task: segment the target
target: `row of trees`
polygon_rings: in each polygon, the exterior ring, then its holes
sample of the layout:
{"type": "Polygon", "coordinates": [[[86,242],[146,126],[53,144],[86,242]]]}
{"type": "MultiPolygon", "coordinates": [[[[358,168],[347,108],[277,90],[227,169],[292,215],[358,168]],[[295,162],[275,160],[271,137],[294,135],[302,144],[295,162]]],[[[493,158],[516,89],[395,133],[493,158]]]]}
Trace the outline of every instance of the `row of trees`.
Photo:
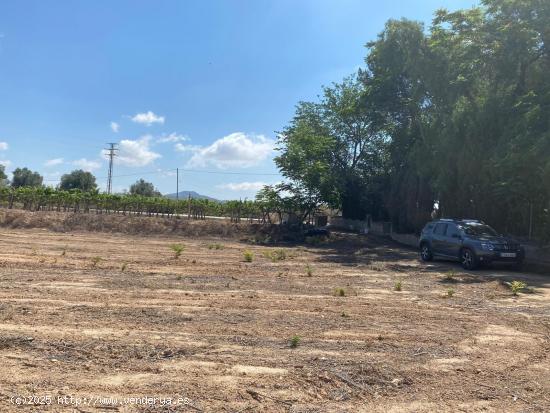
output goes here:
{"type": "MultiPolygon", "coordinates": [[[[43,187],[43,177],[39,173],[26,168],[16,168],[13,172],[13,176],[11,182],[7,178],[4,165],[0,165],[0,187],[10,186],[13,188],[34,188],[43,187]]],[[[62,175],[58,187],[59,190],[66,191],[77,190],[85,192],[96,191],[98,189],[95,176],[91,173],[83,170],[74,170],[72,172],[62,175]]],[[[163,195],[155,188],[153,184],[142,179],[140,179],[130,186],[129,191],[130,195],[137,195],[149,197],[159,197],[163,195]]]]}
{"type": "MultiPolygon", "coordinates": [[[[0,164],[0,188],[4,188],[10,186],[13,188],[20,188],[24,187],[31,188],[43,187],[43,176],[38,173],[27,168],[16,168],[12,174],[13,176],[10,182],[5,172],[5,166],[0,164]]],[[[96,178],[89,172],[81,170],[75,170],[70,173],[62,175],[57,189],[66,190],[78,189],[82,191],[92,191],[97,189],[96,178]]]]}
{"type": "Polygon", "coordinates": [[[431,216],[465,217],[482,219],[504,232],[550,238],[550,21],[550,3],[546,0],[482,0],[482,6],[466,10],[436,12],[431,26],[427,29],[420,23],[408,20],[390,20],[376,40],[367,44],[366,67],[342,82],[326,88],[319,102],[299,102],[294,118],[280,134],[277,164],[285,178],[315,194],[333,208],[340,208],[345,218],[364,219],[368,214],[375,219],[389,219],[400,231],[418,231],[431,216]]]}

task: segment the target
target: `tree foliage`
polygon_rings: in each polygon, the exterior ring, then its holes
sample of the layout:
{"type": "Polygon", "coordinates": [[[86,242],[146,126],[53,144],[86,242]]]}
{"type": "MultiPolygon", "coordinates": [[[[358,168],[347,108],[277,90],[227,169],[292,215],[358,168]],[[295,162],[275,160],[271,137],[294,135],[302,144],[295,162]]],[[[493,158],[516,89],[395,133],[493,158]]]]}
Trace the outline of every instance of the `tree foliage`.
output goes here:
{"type": "Polygon", "coordinates": [[[5,186],[7,183],[7,176],[5,173],[5,165],[0,164],[0,187],[5,186]]]}
{"type": "Polygon", "coordinates": [[[140,179],[130,186],[129,193],[132,195],[137,195],[149,197],[158,197],[162,194],[155,188],[153,184],[142,179],[140,179]]]}
{"type": "Polygon", "coordinates": [[[303,102],[299,103],[294,117],[289,126],[280,134],[279,143],[280,155],[274,159],[284,176],[307,191],[315,193],[331,206],[342,209],[344,217],[354,219],[363,219],[368,212],[374,213],[377,209],[369,205],[375,196],[379,177],[383,170],[384,163],[385,141],[376,124],[376,118],[365,99],[364,87],[354,75],[340,83],[324,89],[324,95],[319,103],[303,102]]]}
{"type": "Polygon", "coordinates": [[[42,186],[43,178],[38,172],[34,172],[25,167],[26,168],[16,168],[13,172],[13,178],[11,182],[11,186],[15,188],[24,187],[38,187],[42,186]]]}
{"type": "Polygon", "coordinates": [[[75,189],[80,190],[85,192],[98,190],[97,189],[96,179],[94,175],[89,172],[79,169],[81,170],[75,170],[67,174],[62,175],[59,186],[59,189],[67,191],[75,189]]]}
{"type": "Polygon", "coordinates": [[[353,217],[368,213],[374,216],[389,216],[396,229],[405,231],[418,230],[435,213],[443,216],[481,218],[502,231],[522,235],[550,236],[550,12],[550,2],[543,0],[483,0],[480,7],[456,11],[438,10],[429,29],[411,20],[390,20],[377,38],[367,44],[366,68],[359,71],[357,83],[348,80],[327,90],[319,103],[299,103],[295,116],[283,133],[280,143],[281,154],[276,160],[285,177],[318,192],[324,201],[341,208],[344,216],[353,217]],[[368,148],[359,162],[353,162],[356,137],[368,148]],[[349,214],[346,199],[351,199],[356,209],[349,214]]]}

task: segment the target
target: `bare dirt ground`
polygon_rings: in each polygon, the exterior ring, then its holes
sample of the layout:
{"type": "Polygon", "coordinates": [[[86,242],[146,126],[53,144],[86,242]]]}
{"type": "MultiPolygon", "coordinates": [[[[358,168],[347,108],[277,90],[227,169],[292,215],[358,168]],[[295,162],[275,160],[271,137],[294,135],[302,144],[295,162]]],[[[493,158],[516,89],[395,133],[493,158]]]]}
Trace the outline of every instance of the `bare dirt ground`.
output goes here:
{"type": "Polygon", "coordinates": [[[136,236],[93,233],[57,233],[42,229],[5,229],[0,230],[0,411],[150,412],[458,412],[550,412],[550,277],[495,269],[466,273],[453,263],[421,264],[415,252],[375,238],[337,235],[335,241],[317,246],[284,246],[286,258],[274,262],[263,254],[280,247],[253,246],[234,240],[164,236],[136,236]],[[502,280],[523,279],[534,289],[515,298],[502,280]],[[186,247],[179,259],[175,259],[170,244],[181,243],[186,247]],[[243,251],[249,248],[255,255],[252,263],[244,262],[243,251]],[[289,344],[293,336],[300,336],[295,349],[289,344]],[[402,291],[394,291],[397,281],[402,282],[402,291]],[[223,244],[223,249],[215,249],[213,243],[223,244]]]}

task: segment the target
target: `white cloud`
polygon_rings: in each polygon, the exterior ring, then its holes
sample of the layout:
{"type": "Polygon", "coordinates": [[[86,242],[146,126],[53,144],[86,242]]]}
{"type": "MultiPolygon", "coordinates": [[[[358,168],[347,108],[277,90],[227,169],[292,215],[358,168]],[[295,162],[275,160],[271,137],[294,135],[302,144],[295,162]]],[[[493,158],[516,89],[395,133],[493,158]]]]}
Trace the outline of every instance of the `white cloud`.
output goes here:
{"type": "Polygon", "coordinates": [[[268,184],[264,182],[242,182],[238,183],[229,183],[216,186],[222,189],[228,189],[234,191],[258,191],[268,184]]]}
{"type": "Polygon", "coordinates": [[[10,167],[12,163],[10,160],[0,160],[0,164],[5,166],[6,169],[10,167]]]}
{"type": "Polygon", "coordinates": [[[198,145],[188,145],[180,143],[176,143],[174,146],[175,150],[181,152],[197,152],[199,151],[204,148],[198,145]]]}
{"type": "Polygon", "coordinates": [[[4,151],[7,150],[9,146],[7,142],[0,142],[0,150],[4,151]]]}
{"type": "Polygon", "coordinates": [[[81,158],[81,159],[73,161],[72,164],[86,171],[90,172],[101,167],[101,163],[97,161],[89,160],[85,158],[81,158]]]}
{"type": "Polygon", "coordinates": [[[59,165],[63,163],[65,159],[61,158],[55,158],[53,159],[48,160],[43,164],[47,167],[49,167],[59,165]]]}
{"type": "Polygon", "coordinates": [[[135,116],[131,118],[133,122],[137,123],[144,124],[147,126],[151,126],[153,123],[157,123],[164,124],[165,118],[164,116],[159,116],[155,114],[151,111],[147,111],[149,112],[135,114],[135,116]]]}
{"type": "Polygon", "coordinates": [[[110,127],[113,132],[118,133],[119,131],[120,125],[116,122],[112,121],[110,124],[110,127]]]}
{"type": "Polygon", "coordinates": [[[146,135],[137,140],[133,140],[125,139],[120,142],[119,147],[119,151],[115,159],[121,164],[136,167],[145,166],[155,161],[156,159],[161,158],[161,155],[155,152],[151,151],[149,145],[150,145],[151,135],[146,135]]]}
{"type": "Polygon", "coordinates": [[[164,135],[160,137],[156,140],[156,143],[172,143],[181,142],[189,140],[189,138],[183,135],[179,135],[174,132],[168,135],[164,135]]]}
{"type": "MultiPolygon", "coordinates": [[[[199,148],[191,149],[194,153],[188,163],[189,167],[202,167],[212,165],[222,169],[235,167],[239,168],[250,167],[259,164],[264,160],[273,152],[274,146],[274,141],[266,138],[262,135],[255,136],[251,135],[247,135],[241,132],[236,132],[217,140],[209,146],[199,148]]],[[[179,149],[176,144],[176,150],[185,150],[185,144],[179,149]]]]}

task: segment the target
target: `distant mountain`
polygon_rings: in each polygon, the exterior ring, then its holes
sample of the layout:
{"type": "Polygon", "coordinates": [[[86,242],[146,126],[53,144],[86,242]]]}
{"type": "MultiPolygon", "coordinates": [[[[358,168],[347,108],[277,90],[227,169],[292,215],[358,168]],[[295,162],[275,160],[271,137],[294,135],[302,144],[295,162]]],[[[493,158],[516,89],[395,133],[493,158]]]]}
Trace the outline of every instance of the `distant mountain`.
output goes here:
{"type": "MultiPolygon", "coordinates": [[[[219,200],[208,196],[202,195],[194,191],[180,191],[179,194],[179,200],[188,199],[190,195],[191,199],[205,199],[216,202],[220,202],[219,200]]],[[[172,193],[174,194],[168,194],[164,196],[171,199],[175,199],[177,198],[176,193],[172,193]]]]}

